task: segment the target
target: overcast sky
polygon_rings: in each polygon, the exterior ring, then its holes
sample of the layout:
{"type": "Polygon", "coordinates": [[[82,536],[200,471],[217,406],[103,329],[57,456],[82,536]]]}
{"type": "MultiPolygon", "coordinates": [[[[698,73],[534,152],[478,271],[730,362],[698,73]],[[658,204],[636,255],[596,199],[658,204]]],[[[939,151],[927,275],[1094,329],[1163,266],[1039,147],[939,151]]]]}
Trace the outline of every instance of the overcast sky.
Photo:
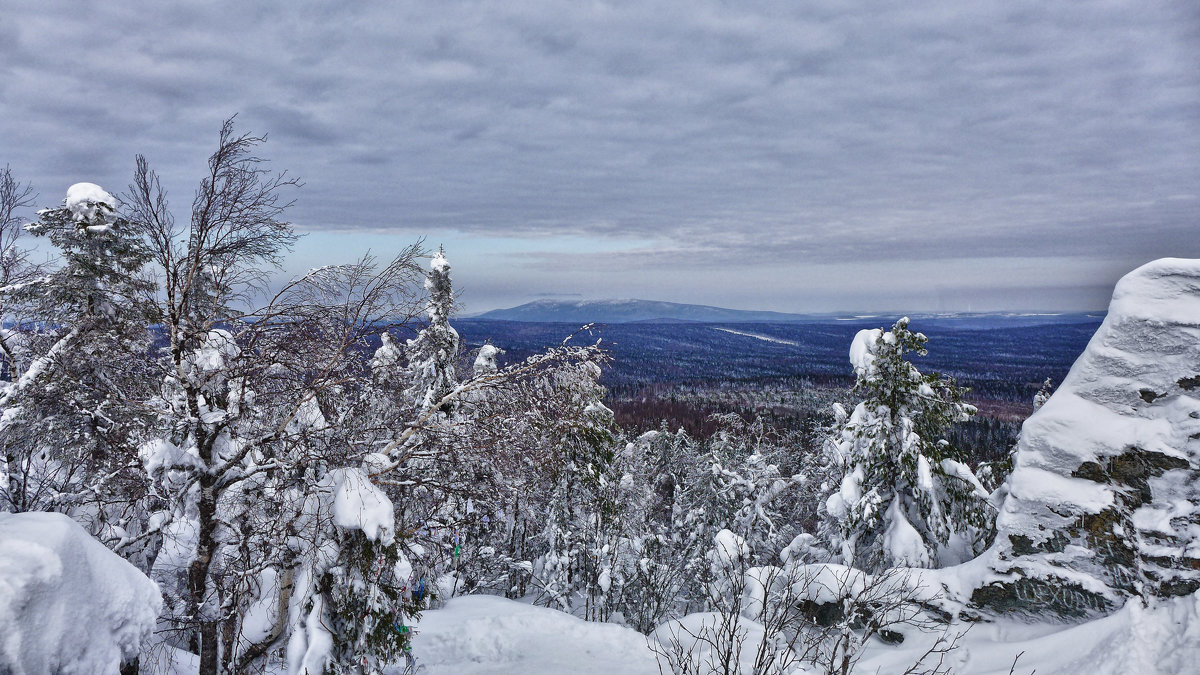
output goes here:
{"type": "Polygon", "coordinates": [[[870,2],[738,1],[264,2],[91,2],[40,0],[7,3],[0,21],[0,161],[37,188],[42,206],[58,203],[70,183],[87,180],[119,192],[129,183],[135,153],[146,154],[181,208],[187,205],[223,118],[237,112],[240,129],[270,135],[262,154],[305,181],[290,217],[308,235],[295,252],[292,268],[347,260],[368,247],[382,253],[420,236],[445,245],[468,312],[512,305],[552,293],[572,297],[637,297],[786,311],[1102,308],[1119,275],[1157,256],[1200,257],[1200,3],[1189,0],[870,2]]]}

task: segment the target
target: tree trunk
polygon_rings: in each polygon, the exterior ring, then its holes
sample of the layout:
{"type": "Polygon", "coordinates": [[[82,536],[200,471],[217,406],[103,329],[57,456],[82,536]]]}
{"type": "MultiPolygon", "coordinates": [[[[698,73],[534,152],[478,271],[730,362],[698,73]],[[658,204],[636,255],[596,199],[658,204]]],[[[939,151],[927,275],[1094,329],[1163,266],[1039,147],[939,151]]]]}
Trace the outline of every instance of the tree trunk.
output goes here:
{"type": "Polygon", "coordinates": [[[204,607],[208,590],[208,575],[215,547],[216,513],[216,501],[213,477],[205,475],[200,480],[200,497],[198,505],[198,536],[196,556],[189,568],[189,588],[192,617],[199,625],[200,643],[200,662],[199,675],[217,675],[219,666],[218,626],[216,617],[205,616],[204,607]]]}

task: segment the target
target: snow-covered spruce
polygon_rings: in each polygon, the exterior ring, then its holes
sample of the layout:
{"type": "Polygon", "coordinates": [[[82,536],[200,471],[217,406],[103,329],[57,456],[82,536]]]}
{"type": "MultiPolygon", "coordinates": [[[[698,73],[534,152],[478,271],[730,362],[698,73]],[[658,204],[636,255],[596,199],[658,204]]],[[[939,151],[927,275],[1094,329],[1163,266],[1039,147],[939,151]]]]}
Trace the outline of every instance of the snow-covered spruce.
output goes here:
{"type": "Polygon", "coordinates": [[[0,672],[39,675],[55,673],[116,673],[122,663],[133,662],[154,626],[163,601],[155,584],[130,564],[108,550],[67,516],[55,513],[0,513],[0,672]]]}
{"type": "Polygon", "coordinates": [[[339,469],[329,472],[305,499],[295,538],[304,542],[288,617],[290,637],[287,646],[288,675],[315,675],[319,673],[380,673],[385,666],[402,658],[409,648],[417,607],[412,596],[412,566],[398,548],[395,535],[395,515],[392,501],[359,469],[339,469]]]}
{"type": "MultiPolygon", "coordinates": [[[[416,337],[408,341],[405,349],[411,374],[409,388],[405,391],[408,398],[418,401],[422,410],[433,408],[458,385],[454,362],[458,354],[460,343],[459,335],[449,322],[454,300],[450,276],[450,265],[441,250],[432,259],[425,286],[430,295],[427,307],[429,323],[416,337]]],[[[452,412],[453,403],[447,403],[445,413],[452,412]]]]}
{"type": "Polygon", "coordinates": [[[839,406],[836,411],[841,427],[826,447],[832,463],[842,470],[843,479],[826,501],[829,537],[842,562],[872,572],[895,566],[936,567],[968,560],[982,545],[990,526],[988,495],[965,462],[961,452],[941,438],[949,425],[969,419],[976,410],[961,400],[963,391],[951,380],[921,373],[904,357],[909,354],[925,355],[926,336],[908,329],[908,318],[899,319],[889,332],[881,329],[859,331],[850,348],[850,359],[857,377],[854,392],[865,397],[848,417],[839,406]]]}
{"type": "Polygon", "coordinates": [[[1129,595],[1164,596],[1186,595],[1200,589],[1200,392],[1200,260],[1162,259],[1136,269],[1118,282],[1105,320],[1056,392],[1025,422],[1014,456],[1014,468],[1005,485],[990,564],[1001,578],[974,591],[973,602],[995,610],[1082,617],[1118,608],[1129,595]]]}
{"type": "MultiPolygon", "coordinates": [[[[102,476],[111,476],[125,468],[123,440],[136,424],[132,415],[116,406],[115,398],[143,393],[148,382],[139,377],[143,352],[149,341],[143,325],[143,294],[152,286],[138,276],[148,257],[146,248],[126,220],[115,213],[116,199],[91,182],[72,185],[60,207],[38,211],[39,220],[25,227],[32,235],[47,237],[61,257],[61,265],[3,290],[4,299],[21,305],[25,320],[5,333],[4,342],[21,346],[19,364],[9,374],[13,381],[0,387],[0,457],[6,457],[7,489],[0,490],[0,508],[17,511],[40,510],[71,511],[87,498],[82,488],[102,476]]],[[[100,533],[104,525],[96,523],[91,532],[100,533]]],[[[76,510],[78,520],[90,520],[76,510]]]]}

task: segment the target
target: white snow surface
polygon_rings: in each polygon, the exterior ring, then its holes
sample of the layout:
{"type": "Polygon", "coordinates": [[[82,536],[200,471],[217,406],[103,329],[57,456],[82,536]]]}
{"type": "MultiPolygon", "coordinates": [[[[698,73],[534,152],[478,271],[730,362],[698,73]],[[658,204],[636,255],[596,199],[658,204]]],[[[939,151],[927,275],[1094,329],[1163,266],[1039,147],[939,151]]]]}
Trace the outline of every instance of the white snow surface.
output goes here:
{"type": "Polygon", "coordinates": [[[106,205],[111,209],[115,209],[116,201],[110,194],[98,185],[82,181],[69,187],[63,204],[72,214],[72,218],[77,222],[85,222],[93,220],[98,213],[100,204],[106,205]]]}
{"type": "Polygon", "coordinates": [[[839,601],[855,596],[863,591],[870,579],[864,572],[844,565],[829,563],[803,565],[794,569],[789,577],[792,581],[792,591],[795,596],[801,599],[823,604],[839,601]]]}
{"type": "MultiPolygon", "coordinates": [[[[528,605],[494,596],[466,596],[451,599],[444,608],[425,612],[417,626],[413,650],[424,675],[504,675],[518,673],[545,675],[588,673],[658,674],[659,670],[645,636],[631,629],[613,624],[590,623],[556,610],[528,605]]],[[[398,675],[404,671],[401,665],[388,670],[389,674],[398,675]]]]}
{"type": "MultiPolygon", "coordinates": [[[[443,609],[426,611],[417,625],[413,652],[424,675],[497,675],[502,674],[561,675],[583,673],[655,674],[660,672],[645,635],[614,624],[586,622],[558,611],[493,596],[467,596],[451,599],[443,609]]],[[[1007,675],[1015,657],[1023,652],[1014,672],[1044,675],[1182,675],[1195,672],[1195,664],[1200,662],[1200,596],[1194,595],[1144,606],[1136,599],[1111,616],[1080,625],[1032,624],[1014,620],[972,624],[956,623],[950,627],[954,633],[966,631],[948,660],[957,675],[1007,675]]],[[[903,673],[936,636],[908,630],[903,644],[894,647],[871,640],[855,673],[903,673]]],[[[681,634],[680,627],[694,632],[717,621],[712,613],[699,613],[666,623],[654,632],[662,639],[681,634]]],[[[762,629],[756,622],[744,618],[741,622],[751,644],[762,629]]],[[[403,673],[403,663],[385,670],[390,675],[403,673]]],[[[753,655],[744,655],[747,666],[753,655]]]]}
{"type": "Polygon", "coordinates": [[[473,365],[473,371],[476,376],[481,376],[496,373],[499,369],[497,358],[504,351],[490,344],[486,344],[481,346],[473,365]]]}
{"type": "Polygon", "coordinates": [[[712,329],[727,333],[756,339],[768,342],[793,346],[801,346],[798,342],[756,333],[720,327],[715,327],[712,329]]]}
{"type": "Polygon", "coordinates": [[[56,513],[0,513],[0,672],[17,675],[117,673],[120,663],[136,655],[154,627],[163,602],[158,587],[135,567],[107,549],[67,516],[56,513]]]}
{"type": "Polygon", "coordinates": [[[891,559],[904,566],[922,568],[931,566],[932,562],[924,541],[920,534],[909,521],[901,508],[899,499],[893,499],[884,519],[888,524],[884,534],[884,549],[889,552],[891,559]]]}
{"type": "Polygon", "coordinates": [[[432,271],[442,273],[447,273],[450,269],[450,265],[443,252],[439,251],[432,258],[430,265],[432,271]]]}
{"type": "Polygon", "coordinates": [[[333,490],[332,511],[335,525],[342,528],[362,530],[369,539],[379,541],[388,546],[394,541],[394,506],[388,497],[374,485],[362,470],[353,468],[331,470],[321,482],[333,490]]]}
{"type": "MultiPolygon", "coordinates": [[[[952,634],[967,631],[947,660],[956,675],[1008,675],[1015,659],[1020,655],[1012,672],[1045,675],[1183,675],[1194,673],[1200,660],[1200,596],[1195,594],[1145,607],[1139,599],[1134,599],[1112,615],[1075,626],[1024,623],[1018,620],[1003,620],[991,623],[951,624],[952,634]]],[[[934,639],[934,635],[908,632],[904,643],[894,647],[872,644],[854,672],[865,673],[902,673],[934,639]]]]}
{"type": "Polygon", "coordinates": [[[857,375],[864,376],[869,373],[875,357],[876,344],[883,334],[882,329],[865,329],[859,331],[852,342],[849,355],[850,361],[857,375]]]}
{"type": "Polygon", "coordinates": [[[714,537],[714,545],[709,556],[710,561],[715,569],[729,569],[734,567],[738,561],[750,553],[749,547],[743,538],[727,529],[722,529],[714,537]]]}

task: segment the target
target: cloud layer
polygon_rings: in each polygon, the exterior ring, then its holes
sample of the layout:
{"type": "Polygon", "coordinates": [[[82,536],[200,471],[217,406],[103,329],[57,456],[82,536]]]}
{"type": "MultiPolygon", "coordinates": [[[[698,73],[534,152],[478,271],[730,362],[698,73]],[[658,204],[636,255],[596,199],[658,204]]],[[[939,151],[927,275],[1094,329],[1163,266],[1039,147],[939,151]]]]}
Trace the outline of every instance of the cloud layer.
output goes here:
{"type": "MultiPolygon", "coordinates": [[[[516,238],[539,243],[534,252],[504,256],[504,264],[565,276],[568,291],[596,295],[586,284],[634,269],[659,269],[664,292],[680,299],[698,270],[727,269],[749,255],[789,284],[788,265],[983,259],[997,280],[1011,281],[1004,261],[1020,258],[1109,261],[1062,283],[1077,286],[1109,283],[1112,269],[1166,254],[1200,256],[1200,9],[1192,3],[1145,0],[1093,2],[727,2],[700,0],[641,2],[207,2],[181,8],[158,2],[89,3],[44,0],[8,8],[0,28],[0,159],[34,182],[47,201],[77,179],[123,187],[135,153],[146,153],[184,204],[222,118],[239,111],[244,129],[271,134],[265,154],[307,181],[292,217],[309,231],[516,238]]],[[[529,287],[514,295],[560,290],[529,287]]]]}

